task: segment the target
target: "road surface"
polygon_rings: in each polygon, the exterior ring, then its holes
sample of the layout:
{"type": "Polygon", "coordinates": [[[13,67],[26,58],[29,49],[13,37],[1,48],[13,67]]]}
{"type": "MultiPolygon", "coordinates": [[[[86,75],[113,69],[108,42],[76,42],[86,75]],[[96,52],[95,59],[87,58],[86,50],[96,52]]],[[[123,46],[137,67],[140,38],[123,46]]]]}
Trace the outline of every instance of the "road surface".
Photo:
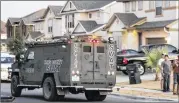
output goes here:
{"type": "MultiPolygon", "coordinates": [[[[13,102],[14,103],[35,103],[39,102],[37,103],[44,102],[42,103],[46,102],[48,102],[43,99],[42,90],[42,89],[28,90],[24,89],[22,92],[22,93],[21,97],[17,97],[13,102]]],[[[130,102],[132,103],[137,102],[135,103],[140,102],[144,102],[144,100],[138,100],[130,99],[118,96],[117,96],[110,94],[109,94],[105,100],[106,101],[100,102],[99,103],[119,103],[130,102]]],[[[56,101],[62,103],[79,102],[88,102],[85,97],[84,94],[80,94],[76,95],[72,94],[68,94],[64,97],[66,98],[62,101],[56,101]]],[[[10,90],[10,83],[8,82],[2,82],[1,85],[1,94],[6,95],[11,95],[10,90]]],[[[120,73],[117,75],[116,82],[121,83],[119,82],[129,81],[128,76],[124,75],[120,73]]],[[[153,74],[149,73],[150,74],[147,74],[141,77],[141,78],[148,79],[153,79],[153,74]]],[[[148,101],[146,100],[145,100],[146,102],[148,101]]]]}

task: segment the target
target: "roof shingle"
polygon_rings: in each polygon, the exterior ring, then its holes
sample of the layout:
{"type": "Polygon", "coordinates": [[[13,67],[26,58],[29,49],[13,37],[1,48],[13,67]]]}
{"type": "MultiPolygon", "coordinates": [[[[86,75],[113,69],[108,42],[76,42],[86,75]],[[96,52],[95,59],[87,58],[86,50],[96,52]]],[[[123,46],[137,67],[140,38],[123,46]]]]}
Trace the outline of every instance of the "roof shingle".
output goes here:
{"type": "Polygon", "coordinates": [[[133,13],[115,13],[116,16],[122,21],[125,26],[130,26],[136,23],[145,18],[146,17],[139,18],[133,13]]]}
{"type": "Polygon", "coordinates": [[[84,28],[87,32],[90,32],[102,26],[104,24],[97,24],[96,21],[79,21],[84,28]]]}
{"type": "Polygon", "coordinates": [[[63,6],[49,6],[50,10],[51,9],[55,16],[60,16],[61,8],[62,10],[63,6]]]}
{"type": "Polygon", "coordinates": [[[18,24],[20,22],[21,18],[10,17],[8,20],[9,20],[12,25],[13,25],[17,22],[18,24]]]}
{"type": "Polygon", "coordinates": [[[25,24],[32,24],[33,23],[33,19],[34,20],[41,18],[45,11],[45,9],[41,9],[28,15],[23,17],[22,20],[23,20],[25,24]]]}
{"type": "Polygon", "coordinates": [[[165,21],[157,21],[151,22],[147,22],[141,25],[135,26],[137,29],[147,29],[160,28],[164,27],[174,22],[175,21],[177,20],[167,20],[165,21]]]}
{"type": "Polygon", "coordinates": [[[85,10],[93,9],[97,9],[105,6],[113,2],[115,0],[110,0],[106,1],[72,1],[75,6],[78,10],[79,10],[87,9],[85,10]]]}
{"type": "Polygon", "coordinates": [[[34,39],[35,39],[44,35],[44,34],[39,31],[32,31],[34,32],[30,32],[29,34],[33,40],[34,39]]]}

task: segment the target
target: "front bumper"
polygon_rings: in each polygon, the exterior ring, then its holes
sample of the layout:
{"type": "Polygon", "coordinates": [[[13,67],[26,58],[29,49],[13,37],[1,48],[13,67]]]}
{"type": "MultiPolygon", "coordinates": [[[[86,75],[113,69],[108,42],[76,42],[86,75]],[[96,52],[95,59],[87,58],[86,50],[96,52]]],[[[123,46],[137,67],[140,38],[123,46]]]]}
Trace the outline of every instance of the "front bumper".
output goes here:
{"type": "Polygon", "coordinates": [[[83,86],[56,86],[56,88],[61,88],[66,89],[64,88],[68,89],[66,88],[72,88],[86,90],[94,90],[101,91],[112,92],[112,88],[114,87],[104,88],[86,88],[83,86]]]}

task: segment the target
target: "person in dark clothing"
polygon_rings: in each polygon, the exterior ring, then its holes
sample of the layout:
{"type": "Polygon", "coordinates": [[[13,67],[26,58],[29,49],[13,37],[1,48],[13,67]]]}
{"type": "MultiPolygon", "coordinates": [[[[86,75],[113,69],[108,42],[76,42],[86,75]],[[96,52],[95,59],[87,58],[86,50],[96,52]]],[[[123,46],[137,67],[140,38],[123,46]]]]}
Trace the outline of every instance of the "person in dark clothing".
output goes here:
{"type": "Polygon", "coordinates": [[[171,91],[170,90],[170,77],[172,69],[172,65],[170,60],[169,59],[168,55],[165,55],[165,59],[162,63],[161,65],[162,69],[162,73],[163,79],[164,80],[163,83],[163,92],[171,91]]]}
{"type": "Polygon", "coordinates": [[[173,62],[173,92],[174,96],[176,94],[178,94],[179,90],[178,92],[178,88],[179,84],[178,86],[179,82],[178,84],[179,74],[179,56],[178,54],[178,59],[173,62]],[[175,92],[175,88],[177,84],[177,93],[175,92]]]}

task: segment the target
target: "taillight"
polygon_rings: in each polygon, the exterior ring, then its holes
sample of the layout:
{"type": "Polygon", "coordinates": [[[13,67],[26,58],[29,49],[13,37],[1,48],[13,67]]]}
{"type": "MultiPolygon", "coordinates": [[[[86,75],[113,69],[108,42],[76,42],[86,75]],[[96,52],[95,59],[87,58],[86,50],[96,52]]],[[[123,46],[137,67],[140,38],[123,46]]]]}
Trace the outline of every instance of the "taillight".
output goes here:
{"type": "Polygon", "coordinates": [[[128,61],[125,57],[123,60],[123,64],[128,64],[128,61]]]}
{"type": "Polygon", "coordinates": [[[94,39],[89,41],[93,43],[98,43],[99,41],[94,39]]]}

